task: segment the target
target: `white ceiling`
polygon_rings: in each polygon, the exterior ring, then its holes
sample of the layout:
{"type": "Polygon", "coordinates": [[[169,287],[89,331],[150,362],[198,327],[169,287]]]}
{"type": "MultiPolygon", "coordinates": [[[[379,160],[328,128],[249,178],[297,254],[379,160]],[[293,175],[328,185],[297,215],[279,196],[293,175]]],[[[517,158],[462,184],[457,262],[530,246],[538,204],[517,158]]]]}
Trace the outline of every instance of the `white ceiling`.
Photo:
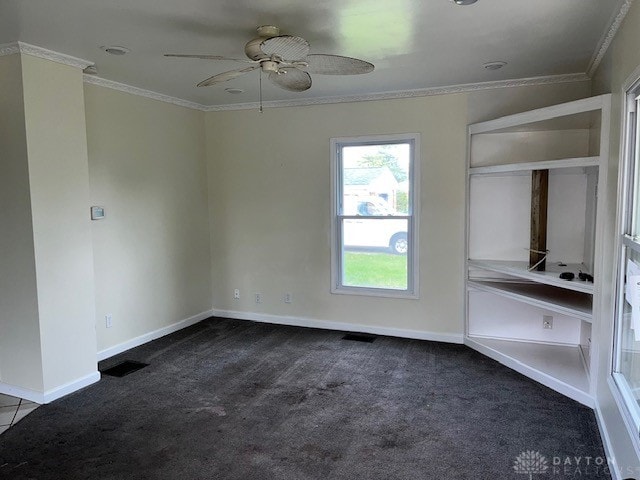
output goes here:
{"type": "Polygon", "coordinates": [[[302,93],[284,91],[264,82],[264,99],[268,101],[363,95],[512,79],[586,72],[622,4],[622,0],[480,0],[471,6],[459,6],[447,0],[77,0],[0,0],[0,44],[19,41],[95,62],[99,77],[204,105],[222,105],[258,101],[258,70],[218,86],[197,88],[196,83],[214,74],[237,68],[240,64],[230,61],[212,61],[163,57],[164,53],[211,54],[244,58],[243,45],[255,36],[255,27],[266,24],[278,25],[283,33],[303,36],[311,45],[311,53],[326,53],[352,56],[372,62],[377,67],[373,73],[357,76],[314,75],[311,89],[302,93]],[[122,45],[132,50],[127,56],[112,56],[99,49],[104,45],[122,45]],[[484,62],[504,60],[509,64],[501,70],[487,71],[481,66],[484,62]],[[245,93],[234,95],[225,92],[226,87],[241,88],[245,93]]]}

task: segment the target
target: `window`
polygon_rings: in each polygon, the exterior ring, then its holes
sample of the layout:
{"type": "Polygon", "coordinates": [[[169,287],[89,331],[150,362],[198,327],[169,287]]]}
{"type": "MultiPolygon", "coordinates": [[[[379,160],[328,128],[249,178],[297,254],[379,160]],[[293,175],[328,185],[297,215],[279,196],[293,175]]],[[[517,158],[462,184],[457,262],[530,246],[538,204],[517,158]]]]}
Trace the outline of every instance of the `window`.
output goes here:
{"type": "Polygon", "coordinates": [[[627,98],[624,148],[623,175],[620,232],[618,245],[619,259],[619,273],[617,287],[616,327],[613,376],[626,406],[626,411],[637,432],[640,427],[640,167],[639,124],[637,114],[640,103],[640,80],[628,90],[627,98]]]}
{"type": "Polygon", "coordinates": [[[417,275],[418,187],[419,135],[397,135],[368,137],[332,139],[332,213],[332,292],[401,297],[417,297],[418,285],[417,275]]]}

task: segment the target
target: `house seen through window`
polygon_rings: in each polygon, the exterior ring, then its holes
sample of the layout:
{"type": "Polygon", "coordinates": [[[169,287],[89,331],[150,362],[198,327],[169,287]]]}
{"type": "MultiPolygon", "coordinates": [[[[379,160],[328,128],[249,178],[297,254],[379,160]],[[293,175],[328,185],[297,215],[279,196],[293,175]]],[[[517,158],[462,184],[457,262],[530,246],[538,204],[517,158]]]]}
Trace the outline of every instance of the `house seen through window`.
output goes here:
{"type": "Polygon", "coordinates": [[[396,137],[376,137],[360,139],[334,139],[332,143],[333,159],[334,224],[333,229],[333,279],[332,292],[337,293],[361,293],[395,295],[415,295],[416,283],[414,263],[416,259],[415,245],[416,221],[414,204],[416,168],[415,161],[417,136],[400,136],[396,137]]]}

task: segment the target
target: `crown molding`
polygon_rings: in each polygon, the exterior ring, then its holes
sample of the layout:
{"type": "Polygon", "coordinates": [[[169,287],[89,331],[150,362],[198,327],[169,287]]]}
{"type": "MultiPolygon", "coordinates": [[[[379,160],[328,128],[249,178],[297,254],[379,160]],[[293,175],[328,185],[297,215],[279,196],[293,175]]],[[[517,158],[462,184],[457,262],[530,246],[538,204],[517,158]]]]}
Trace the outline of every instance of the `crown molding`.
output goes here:
{"type": "MultiPolygon", "coordinates": [[[[438,95],[462,93],[492,89],[555,84],[586,81],[590,80],[589,76],[583,73],[547,76],[486,82],[420,89],[360,95],[309,98],[303,99],[271,101],[263,102],[263,106],[269,108],[277,108],[358,102],[421,97],[438,95]]],[[[255,109],[259,108],[259,103],[255,102],[208,106],[110,80],[95,76],[84,74],[84,82],[167,103],[206,112],[241,110],[255,109]]]]}
{"type": "Polygon", "coordinates": [[[89,61],[50,50],[22,42],[14,42],[12,43],[4,44],[0,45],[0,56],[10,55],[19,53],[49,60],[72,67],[83,69],[90,65],[94,65],[94,62],[89,61]]]}
{"type": "Polygon", "coordinates": [[[155,92],[137,87],[106,79],[92,75],[84,74],[84,83],[91,84],[135,95],[144,97],[163,102],[202,111],[206,111],[208,107],[204,105],[155,92]]]}
{"type": "Polygon", "coordinates": [[[14,43],[0,44],[0,57],[2,56],[6,56],[15,54],[20,53],[18,42],[12,42],[14,43]]]}
{"type": "Polygon", "coordinates": [[[634,1],[635,0],[619,0],[619,6],[610,21],[609,26],[602,36],[587,68],[587,76],[592,77],[597,69],[608,50],[623,21],[630,9],[634,1]]]}
{"type": "MultiPolygon", "coordinates": [[[[359,95],[314,98],[263,102],[263,107],[274,108],[358,102],[419,97],[470,92],[502,88],[508,88],[526,86],[546,85],[562,83],[589,81],[590,77],[584,73],[534,77],[527,78],[445,86],[411,90],[359,95]]],[[[214,105],[205,107],[204,111],[221,111],[255,109],[260,107],[257,102],[223,105],[214,105]]]]}

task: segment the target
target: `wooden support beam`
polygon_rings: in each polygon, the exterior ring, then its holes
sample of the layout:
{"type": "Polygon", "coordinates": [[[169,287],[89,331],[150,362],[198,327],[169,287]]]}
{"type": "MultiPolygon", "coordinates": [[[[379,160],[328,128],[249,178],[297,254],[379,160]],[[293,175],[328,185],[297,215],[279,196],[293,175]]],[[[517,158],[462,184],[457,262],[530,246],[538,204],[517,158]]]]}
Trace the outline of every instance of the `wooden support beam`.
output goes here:
{"type": "MultiPolygon", "coordinates": [[[[532,267],[542,260],[545,254],[540,252],[546,252],[547,230],[548,181],[549,170],[532,170],[532,177],[531,202],[531,230],[529,267],[532,267]]],[[[534,270],[544,271],[546,262],[542,261],[534,270]]]]}

